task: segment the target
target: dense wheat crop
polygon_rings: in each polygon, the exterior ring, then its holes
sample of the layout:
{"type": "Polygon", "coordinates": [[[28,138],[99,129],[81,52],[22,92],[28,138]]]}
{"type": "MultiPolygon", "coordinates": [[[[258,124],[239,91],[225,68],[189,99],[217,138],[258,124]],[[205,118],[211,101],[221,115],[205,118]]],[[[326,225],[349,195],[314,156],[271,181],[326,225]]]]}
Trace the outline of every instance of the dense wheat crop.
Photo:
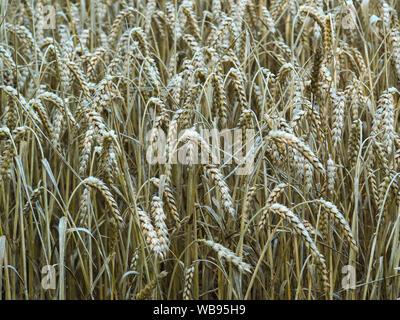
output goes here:
{"type": "Polygon", "coordinates": [[[398,299],[400,295],[400,144],[399,107],[400,47],[399,0],[258,0],[156,0],[86,0],[20,1],[0,0],[0,299],[398,299]]]}

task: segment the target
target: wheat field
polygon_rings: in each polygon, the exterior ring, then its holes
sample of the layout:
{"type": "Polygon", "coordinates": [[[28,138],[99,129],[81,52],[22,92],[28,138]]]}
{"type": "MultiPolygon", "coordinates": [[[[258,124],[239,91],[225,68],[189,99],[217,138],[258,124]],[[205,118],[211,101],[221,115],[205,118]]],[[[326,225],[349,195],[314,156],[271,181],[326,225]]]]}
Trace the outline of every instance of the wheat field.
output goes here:
{"type": "Polygon", "coordinates": [[[202,0],[75,0],[0,0],[0,298],[9,300],[48,299],[144,300],[161,299],[338,300],[375,299],[395,300],[400,298],[400,137],[399,114],[400,46],[399,1],[391,0],[202,0]],[[203,133],[217,132],[216,138],[203,133]]]}

